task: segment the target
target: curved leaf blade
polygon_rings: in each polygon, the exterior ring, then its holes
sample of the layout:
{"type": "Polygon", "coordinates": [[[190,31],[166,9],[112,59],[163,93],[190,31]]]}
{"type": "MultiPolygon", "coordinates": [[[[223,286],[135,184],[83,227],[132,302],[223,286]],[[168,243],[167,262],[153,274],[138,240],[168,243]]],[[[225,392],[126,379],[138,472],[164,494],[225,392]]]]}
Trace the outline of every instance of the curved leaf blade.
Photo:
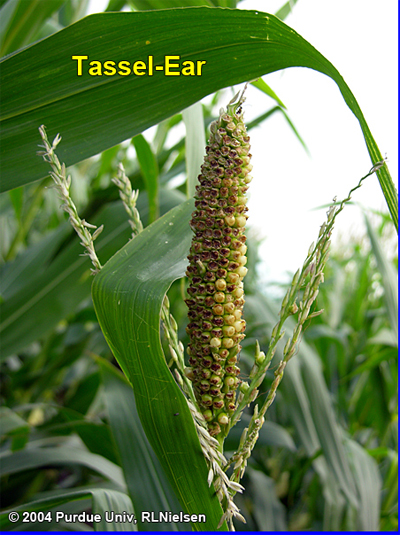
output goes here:
{"type": "Polygon", "coordinates": [[[144,179],[149,200],[149,222],[151,223],[159,217],[158,181],[159,173],[157,161],[148,142],[143,135],[140,134],[133,138],[132,142],[135,148],[142,175],[144,179]]]}
{"type": "Polygon", "coordinates": [[[384,290],[384,297],[390,324],[395,335],[395,339],[398,340],[398,277],[395,268],[387,259],[376,232],[373,227],[368,217],[365,217],[365,222],[373,253],[376,260],[378,269],[382,277],[382,283],[384,290]]]}
{"type": "MultiPolygon", "coordinates": [[[[30,278],[27,284],[9,292],[4,302],[0,304],[0,333],[2,340],[2,350],[0,360],[19,351],[33,341],[43,336],[51,330],[86,298],[90,296],[90,292],[92,279],[89,272],[91,263],[82,253],[82,247],[76,235],[67,247],[44,269],[38,270],[34,277],[30,278]]],[[[103,264],[130,239],[131,232],[122,203],[118,201],[107,205],[101,209],[92,222],[99,226],[104,223],[104,230],[96,241],[96,249],[103,264]]],[[[172,190],[162,190],[162,196],[160,206],[162,214],[184,200],[183,194],[172,190]]],[[[140,195],[137,205],[142,217],[142,221],[146,224],[148,217],[148,205],[146,195],[140,195]]],[[[19,258],[9,265],[11,270],[20,265],[19,258]]]]}
{"type": "MultiPolygon", "coordinates": [[[[382,156],[353,94],[335,67],[297,33],[273,15],[262,12],[201,7],[144,12],[95,14],[83,19],[2,61],[1,155],[4,179],[2,191],[39,179],[47,175],[47,165],[35,156],[38,125],[45,124],[51,137],[61,132],[64,139],[59,155],[67,166],[93,155],[137,134],[221,88],[247,81],[284,68],[297,66],[311,68],[329,76],[336,82],[347,104],[359,121],[373,165],[382,160],[382,156]],[[91,59],[103,62],[111,59],[117,62],[131,58],[149,63],[149,56],[153,57],[154,65],[165,65],[165,55],[172,52],[183,60],[206,61],[202,76],[89,76],[86,65],[81,76],[77,76],[77,63],[71,56],[84,55],[91,59]]],[[[397,196],[386,163],[376,172],[397,229],[397,196]]]]}
{"type": "Polygon", "coordinates": [[[32,469],[38,469],[50,465],[81,464],[97,472],[116,484],[125,491],[125,482],[120,467],[116,465],[107,459],[99,455],[89,452],[82,448],[70,446],[60,446],[52,448],[28,448],[11,454],[7,452],[0,455],[1,462],[0,471],[0,476],[21,472],[32,469]]]}
{"type": "Polygon", "coordinates": [[[222,511],[215,493],[207,484],[207,469],[192,419],[186,402],[166,364],[160,341],[160,313],[163,297],[172,282],[183,275],[186,267],[186,256],[190,246],[191,234],[188,223],[193,209],[193,200],[187,200],[145,229],[114,256],[107,263],[93,281],[92,296],[99,322],[106,339],[121,367],[133,386],[138,412],[147,437],[155,452],[184,511],[191,514],[206,514],[206,523],[193,524],[193,530],[216,530],[222,511]]]}
{"type": "Polygon", "coordinates": [[[160,511],[179,512],[179,504],[163,473],[162,469],[145,435],[140,422],[132,389],[125,377],[105,360],[98,358],[104,389],[105,402],[109,415],[109,422],[120,458],[129,493],[134,504],[140,531],[164,531],[168,529],[172,531],[180,531],[176,524],[168,525],[163,522],[157,523],[141,522],[141,515],[142,511],[153,511],[157,517],[160,511]]]}
{"type": "Polygon", "coordinates": [[[264,93],[274,100],[280,106],[285,109],[287,109],[283,102],[281,100],[267,83],[261,78],[258,79],[258,80],[251,82],[253,86],[260,90],[260,91],[264,93]]]}

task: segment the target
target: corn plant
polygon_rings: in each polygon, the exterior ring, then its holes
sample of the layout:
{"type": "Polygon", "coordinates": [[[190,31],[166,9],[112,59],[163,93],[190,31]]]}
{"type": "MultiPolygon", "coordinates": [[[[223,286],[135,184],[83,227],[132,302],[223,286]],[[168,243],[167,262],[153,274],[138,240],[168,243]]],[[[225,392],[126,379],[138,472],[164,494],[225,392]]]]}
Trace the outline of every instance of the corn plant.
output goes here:
{"type": "MultiPolygon", "coordinates": [[[[29,231],[22,223],[9,248],[3,273],[6,281],[3,308],[3,356],[6,367],[28,372],[18,389],[8,388],[11,409],[3,408],[6,427],[4,474],[10,477],[13,511],[51,511],[46,527],[70,528],[74,520],[55,516],[57,511],[81,511],[89,506],[102,517],[99,522],[91,521],[93,529],[121,529],[121,522],[104,518],[107,509],[136,515],[122,522],[127,529],[186,528],[166,517],[165,523],[151,524],[146,516],[149,511],[205,515],[204,523],[191,518],[193,530],[243,529],[242,479],[265,490],[267,482],[250,466],[252,453],[266,426],[265,416],[286,378],[295,382],[295,356],[306,322],[321,313],[315,306],[327,259],[332,226],[345,201],[333,206],[283,300],[266,346],[255,341],[251,356],[246,343],[243,313],[246,265],[246,193],[250,180],[249,138],[243,120],[244,96],[234,98],[210,127],[210,138],[196,191],[189,150],[186,155],[187,184],[179,189],[196,194],[194,202],[178,190],[159,189],[184,165],[183,144],[165,148],[166,133],[183,118],[176,113],[194,104],[184,115],[189,138],[195,127],[203,132],[205,124],[193,125],[189,120],[201,109],[198,103],[203,96],[288,66],[307,66],[330,76],[338,85],[347,105],[359,120],[373,164],[369,175],[377,173],[395,226],[398,222],[395,190],[387,168],[354,96],[335,68],[308,43],[275,16],[241,10],[194,8],[91,15],[2,60],[2,141],[3,191],[11,190],[12,205],[23,207],[20,187],[30,188],[32,212],[37,214],[48,178],[37,186],[29,184],[50,172],[72,225],[94,267],[90,278],[87,259],[79,257],[79,246],[64,224],[13,260],[29,231]],[[156,65],[171,46],[183,57],[197,57],[210,65],[209,75],[184,81],[179,77],[109,78],[109,84],[85,74],[71,77],[67,64],[59,61],[61,52],[69,59],[79,48],[104,62],[114,53],[119,58],[144,56],[150,43],[156,65]],[[92,184],[96,193],[81,219],[70,193],[71,180],[65,168],[101,151],[99,178],[83,162],[74,168],[78,174],[93,173],[92,184]],[[22,495],[17,483],[20,471],[64,464],[81,467],[82,473],[68,474],[80,484],[67,484],[68,491],[44,483],[39,472],[22,495]],[[89,339],[68,329],[72,351],[59,349],[63,334],[60,322],[73,312],[83,325],[97,334],[89,339]],[[49,403],[41,396],[47,381],[66,365],[69,373],[56,381],[56,394],[49,403]],[[172,299],[177,280],[186,274],[189,280],[187,294],[172,299]],[[158,125],[154,150],[140,133],[151,125],[158,125]],[[280,356],[265,398],[259,388],[271,379],[269,368],[276,351],[280,356]],[[138,161],[133,165],[126,146],[113,146],[131,137],[138,161]],[[26,285],[21,277],[33,267],[38,271],[33,283],[26,285]],[[201,48],[206,40],[219,49],[217,57],[201,48]],[[222,66],[234,60],[238,68],[225,74],[222,66]],[[124,376],[101,355],[116,359],[124,376]],[[238,364],[241,347],[248,378],[238,364]],[[182,321],[183,299],[188,307],[189,320],[182,321]],[[38,76],[27,83],[27,64],[38,76]],[[73,383],[83,365],[85,380],[73,383]],[[40,338],[43,342],[39,353],[31,344],[40,338]],[[288,323],[293,333],[289,338],[282,327],[288,323]],[[241,35],[229,30],[240,23],[241,35]],[[173,35],[168,31],[171,24],[178,29],[173,35]],[[40,159],[34,147],[42,144],[40,159]],[[250,414],[244,410],[257,400],[250,414]],[[87,305],[91,290],[94,306],[87,305]],[[107,195],[117,202],[104,203],[107,195]],[[187,358],[180,337],[186,342],[187,358]],[[90,358],[80,359],[83,350],[90,358]]],[[[334,451],[320,437],[324,458],[318,458],[318,442],[310,424],[303,444],[325,489],[326,510],[336,508],[334,516],[324,512],[324,528],[353,526],[375,530],[379,521],[376,507],[363,517],[366,497],[354,476],[357,459],[368,467],[370,478],[378,481],[376,463],[355,441],[346,441],[346,451],[324,389],[316,392],[331,424],[329,438],[334,451]]],[[[311,352],[304,360],[316,389],[322,383],[311,352]]],[[[311,421],[310,408],[298,395],[298,420],[311,421]]],[[[12,52],[12,23],[4,53],[12,52]]],[[[254,85],[271,95],[267,84],[259,79],[254,85]]],[[[389,512],[394,497],[388,493],[385,504],[389,512]]],[[[300,392],[298,376],[294,393],[300,392]]],[[[393,467],[386,475],[391,482],[393,467]]]]}

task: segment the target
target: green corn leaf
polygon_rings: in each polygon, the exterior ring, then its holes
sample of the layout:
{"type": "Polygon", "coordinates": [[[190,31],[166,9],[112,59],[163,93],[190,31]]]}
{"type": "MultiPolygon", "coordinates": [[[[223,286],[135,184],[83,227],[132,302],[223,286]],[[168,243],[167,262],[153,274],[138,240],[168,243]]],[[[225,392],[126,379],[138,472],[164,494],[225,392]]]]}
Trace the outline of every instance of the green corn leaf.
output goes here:
{"type": "Polygon", "coordinates": [[[125,482],[120,467],[111,462],[99,455],[91,453],[82,448],[70,446],[60,446],[56,447],[30,448],[10,454],[9,452],[1,453],[0,458],[1,463],[0,470],[0,475],[3,476],[33,469],[40,469],[49,465],[69,465],[73,464],[82,465],[87,467],[102,475],[125,490],[125,482]]]}
{"type": "Polygon", "coordinates": [[[5,39],[7,32],[10,27],[15,16],[16,11],[20,0],[8,0],[1,5],[0,12],[0,41],[1,45],[0,49],[3,49],[5,39]]]}
{"type": "Polygon", "coordinates": [[[247,130],[249,131],[258,125],[262,122],[270,117],[277,112],[282,113],[289,126],[305,150],[308,155],[310,154],[307,146],[294,125],[289,116],[281,106],[274,106],[273,108],[265,112],[256,118],[251,121],[247,125],[247,130]]]}
{"type": "Polygon", "coordinates": [[[360,444],[353,440],[347,439],[345,442],[346,451],[349,458],[354,481],[356,485],[360,503],[358,513],[358,517],[359,529],[363,531],[379,531],[381,491],[382,483],[377,463],[360,444]]]}
{"type": "MultiPolygon", "coordinates": [[[[281,69],[296,66],[311,68],[329,76],[336,82],[347,105],[359,121],[373,164],[382,160],[382,156],[353,94],[335,67],[297,33],[274,16],[260,12],[206,7],[185,8],[128,13],[107,13],[91,15],[17,53],[3,59],[1,63],[2,109],[0,117],[1,125],[2,192],[47,176],[48,166],[35,155],[38,139],[37,128],[44,123],[51,138],[60,132],[64,138],[58,156],[69,166],[137,134],[221,88],[244,82],[281,69]],[[151,76],[89,76],[85,64],[82,77],[77,75],[77,61],[70,59],[74,55],[86,55],[92,60],[147,60],[149,55],[154,56],[154,65],[165,64],[165,54],[173,54],[192,61],[206,61],[202,76],[165,76],[158,72],[151,76]]],[[[396,190],[386,164],[376,171],[396,228],[398,219],[396,190]]]]}
{"type": "Polygon", "coordinates": [[[50,2],[44,2],[40,0],[9,0],[0,8],[0,19],[2,22],[0,25],[0,53],[2,56],[10,53],[28,44],[39,37],[38,35],[44,23],[54,12],[58,10],[65,0],[53,0],[50,2]]]}
{"type": "Polygon", "coordinates": [[[142,135],[138,135],[131,140],[135,148],[141,171],[143,177],[145,182],[149,201],[149,222],[152,222],[159,217],[158,181],[159,172],[157,161],[148,142],[142,135]]]}
{"type": "Polygon", "coordinates": [[[397,451],[390,449],[387,452],[387,461],[389,464],[386,473],[384,484],[385,495],[383,500],[382,509],[385,515],[389,516],[390,509],[396,510],[398,502],[398,455],[397,451]]]}
{"type": "MultiPolygon", "coordinates": [[[[20,288],[1,304],[1,317],[0,330],[2,338],[2,358],[18,351],[50,330],[69,313],[73,311],[82,300],[90,294],[91,278],[89,271],[91,266],[87,258],[82,255],[82,247],[76,237],[54,260],[46,269],[40,271],[28,280],[28,284],[20,288]]],[[[98,253],[104,261],[129,239],[130,233],[122,205],[119,202],[109,206],[94,219],[95,223],[100,224],[105,223],[105,229],[96,242],[98,253]]]]}
{"type": "MultiPolygon", "coordinates": [[[[325,458],[330,469],[334,475],[342,491],[351,504],[358,506],[356,489],[354,479],[351,475],[349,467],[349,460],[344,449],[342,437],[343,433],[337,422],[327,388],[324,381],[320,362],[316,356],[306,344],[302,344],[299,357],[301,365],[302,377],[309,401],[310,411],[315,427],[325,458]]],[[[292,368],[288,374],[292,373],[296,369],[292,368]]]]}
{"type": "Polygon", "coordinates": [[[282,20],[284,20],[291,12],[294,6],[297,2],[297,0],[290,0],[284,4],[275,14],[275,16],[282,20]]]}
{"type": "Polygon", "coordinates": [[[23,204],[23,197],[24,193],[22,187],[21,187],[10,191],[9,193],[10,199],[14,209],[16,217],[19,223],[21,222],[21,216],[23,204]]]}
{"type": "Polygon", "coordinates": [[[279,532],[280,531],[287,531],[286,514],[285,509],[281,501],[277,497],[275,488],[276,484],[274,480],[266,475],[262,472],[250,468],[248,471],[249,483],[249,490],[252,494],[254,498],[254,516],[259,528],[265,531],[279,532]]]}
{"type": "Polygon", "coordinates": [[[193,201],[189,200],[175,208],[144,230],[108,261],[93,281],[92,295],[99,322],[107,341],[125,374],[134,388],[137,410],[148,439],[156,454],[185,513],[206,514],[207,522],[203,524],[192,524],[195,530],[215,530],[222,515],[222,510],[213,489],[207,486],[207,468],[188,406],[166,364],[160,341],[160,313],[163,297],[172,282],[184,274],[186,263],[186,256],[190,246],[191,232],[188,224],[193,208],[193,201]]]}
{"type": "Polygon", "coordinates": [[[128,489],[138,517],[138,524],[140,531],[166,531],[164,530],[178,531],[177,524],[153,523],[141,523],[141,511],[153,511],[157,516],[160,511],[179,512],[179,504],[147,439],[140,422],[132,389],[125,377],[105,360],[99,358],[98,360],[103,378],[105,403],[109,414],[109,420],[112,432],[121,461],[128,489]]]}
{"type": "MultiPolygon", "coordinates": [[[[361,493],[358,485],[356,469],[352,469],[354,460],[349,448],[344,445],[344,434],[336,419],[331,399],[323,375],[319,359],[309,345],[303,340],[297,356],[290,362],[285,371],[285,376],[280,386],[280,391],[291,407],[290,414],[294,425],[308,456],[312,457],[320,451],[323,455],[318,455],[313,461],[313,467],[318,474],[324,487],[324,499],[336,512],[325,519],[326,525],[325,530],[340,530],[340,518],[347,506],[350,510],[353,506],[360,514],[368,506],[371,510],[371,518],[367,522],[370,529],[374,529],[377,508],[376,495],[379,494],[380,484],[379,478],[371,477],[371,487],[369,492],[361,493]]],[[[276,313],[272,304],[265,296],[259,295],[247,296],[245,314],[251,318],[248,323],[257,325],[273,324],[276,313]]],[[[357,517],[354,521],[358,529],[364,529],[365,524],[363,520],[357,517]]],[[[376,462],[369,458],[369,471],[376,474],[376,462]]],[[[288,320],[287,332],[290,332],[289,326],[294,324],[288,320]]]]}
{"type": "MultiPolygon", "coordinates": [[[[59,412],[55,418],[50,424],[46,424],[42,427],[37,427],[35,431],[39,436],[44,436],[48,435],[57,436],[61,434],[70,432],[72,430],[77,434],[90,452],[101,456],[116,464],[119,464],[119,459],[116,453],[110,428],[108,424],[89,421],[81,414],[66,408],[59,408],[59,412]],[[60,421],[65,420],[65,423],[60,423],[60,421]]],[[[84,386],[88,386],[86,382],[84,386]]],[[[41,409],[44,408],[42,404],[41,409]]]]}
{"type": "Polygon", "coordinates": [[[52,231],[37,243],[31,246],[21,253],[12,261],[7,262],[0,267],[0,292],[4,299],[9,299],[12,295],[24,290],[30,283],[30,278],[33,273],[37,274],[44,271],[48,266],[50,260],[61,243],[66,237],[70,231],[69,225],[65,224],[52,231]]]}
{"type": "Polygon", "coordinates": [[[383,250],[377,235],[368,218],[369,217],[365,217],[365,221],[369,238],[371,243],[372,250],[376,260],[378,269],[382,277],[382,284],[384,288],[384,297],[390,323],[397,340],[398,338],[398,277],[394,267],[388,260],[383,250]]]}
{"type": "MultiPolygon", "coordinates": [[[[83,250],[78,237],[74,237],[69,245],[44,269],[38,256],[41,247],[34,245],[32,255],[27,251],[23,253],[21,261],[17,258],[11,265],[11,269],[4,268],[8,285],[5,292],[7,298],[0,305],[1,318],[0,333],[2,340],[2,359],[22,349],[30,343],[45,335],[78,306],[85,298],[89,297],[92,278],[89,272],[91,266],[87,257],[81,256],[83,250]],[[39,268],[36,274],[21,284],[21,277],[16,278],[11,275],[15,264],[21,273],[28,272],[30,264],[39,268]]],[[[122,203],[116,202],[107,206],[99,212],[92,222],[98,226],[104,223],[104,230],[96,240],[96,249],[103,264],[130,239],[131,232],[122,203]]],[[[161,200],[161,212],[164,213],[183,200],[183,195],[173,191],[164,191],[161,200]]],[[[148,203],[145,195],[139,195],[138,207],[145,223],[148,218],[148,203]]],[[[57,230],[54,236],[57,243],[59,239],[57,230]]],[[[49,238],[44,238],[45,245],[49,238]]]]}
{"type": "Polygon", "coordinates": [[[277,102],[278,105],[286,109],[286,107],[280,99],[268,84],[261,78],[257,80],[252,82],[252,85],[270,97],[277,102]]]}
{"type": "Polygon", "coordinates": [[[18,415],[18,414],[7,407],[0,407],[0,415],[2,423],[1,426],[1,437],[4,437],[6,435],[12,435],[12,433],[29,431],[29,424],[18,415]]]}
{"type": "MultiPolygon", "coordinates": [[[[286,448],[292,452],[296,452],[296,447],[292,438],[288,431],[281,426],[273,422],[267,420],[263,425],[259,433],[258,445],[267,446],[276,446],[286,448]]],[[[239,443],[244,428],[249,426],[250,416],[247,414],[243,414],[240,421],[230,431],[224,443],[224,449],[227,451],[235,451],[239,443]]]]}

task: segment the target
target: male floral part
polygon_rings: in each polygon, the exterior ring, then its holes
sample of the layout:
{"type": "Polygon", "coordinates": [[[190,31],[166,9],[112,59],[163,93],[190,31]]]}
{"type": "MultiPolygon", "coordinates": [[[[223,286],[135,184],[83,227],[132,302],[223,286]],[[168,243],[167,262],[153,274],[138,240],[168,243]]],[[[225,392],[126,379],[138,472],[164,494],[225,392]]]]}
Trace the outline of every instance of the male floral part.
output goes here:
{"type": "Polygon", "coordinates": [[[244,99],[235,97],[228,105],[226,112],[222,109],[219,118],[210,125],[211,133],[200,175],[195,197],[195,207],[190,224],[195,234],[192,241],[186,274],[189,278],[188,299],[187,299],[189,323],[186,330],[190,338],[188,349],[190,367],[186,368],[186,375],[191,379],[199,406],[208,425],[210,434],[223,440],[229,430],[230,418],[236,408],[236,389],[240,381],[237,363],[246,324],[242,317],[243,303],[243,279],[247,272],[245,224],[247,219],[246,194],[251,179],[250,150],[249,140],[243,120],[241,106],[244,99]]]}

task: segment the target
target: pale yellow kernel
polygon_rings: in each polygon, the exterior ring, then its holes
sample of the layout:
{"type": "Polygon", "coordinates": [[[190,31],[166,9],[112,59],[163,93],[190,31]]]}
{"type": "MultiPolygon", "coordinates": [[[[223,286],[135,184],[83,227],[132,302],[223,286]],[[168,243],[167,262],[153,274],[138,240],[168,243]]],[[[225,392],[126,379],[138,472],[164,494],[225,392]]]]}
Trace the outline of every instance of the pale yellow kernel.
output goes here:
{"type": "Polygon", "coordinates": [[[243,289],[241,288],[237,288],[234,293],[235,297],[238,298],[242,297],[244,293],[243,289]]]}
{"type": "Polygon", "coordinates": [[[240,275],[236,273],[230,272],[227,277],[229,281],[229,282],[233,283],[237,283],[239,281],[240,277],[240,275]]]}
{"type": "Polygon", "coordinates": [[[233,336],[235,333],[235,327],[230,325],[231,326],[225,326],[222,328],[223,334],[224,336],[229,337],[233,336]]]}
{"type": "Polygon", "coordinates": [[[224,384],[229,387],[230,387],[234,386],[236,382],[234,377],[232,376],[226,376],[224,380],[224,384]]]}
{"type": "Polygon", "coordinates": [[[215,337],[210,340],[210,346],[216,348],[220,347],[221,345],[221,339],[215,337]]]}
{"type": "Polygon", "coordinates": [[[241,267],[237,268],[236,273],[242,278],[247,274],[248,270],[248,269],[243,266],[239,266],[241,267]]]}
{"type": "Polygon", "coordinates": [[[219,424],[223,425],[227,425],[229,423],[229,419],[227,415],[228,414],[222,413],[220,415],[219,413],[218,420],[219,424]]]}
{"type": "Polygon", "coordinates": [[[245,226],[246,224],[246,217],[242,215],[236,217],[236,227],[241,228],[245,226]]]}
{"type": "Polygon", "coordinates": [[[247,257],[244,255],[240,256],[237,260],[237,262],[243,266],[247,263],[247,257]]]}
{"type": "Polygon", "coordinates": [[[229,302],[224,305],[225,312],[229,313],[227,314],[231,314],[235,311],[235,307],[233,303],[231,302],[229,302]]]}
{"type": "Polygon", "coordinates": [[[225,217],[225,221],[228,226],[233,226],[235,223],[235,218],[232,214],[231,216],[227,216],[225,217]]]}
{"type": "MultiPolygon", "coordinates": [[[[234,316],[235,320],[240,320],[241,318],[242,313],[241,310],[237,309],[233,312],[233,318],[234,316]]],[[[233,321],[232,325],[234,323],[233,321]]]]}
{"type": "Polygon", "coordinates": [[[237,333],[239,333],[243,331],[245,327],[246,324],[244,320],[240,320],[242,321],[236,321],[233,326],[235,329],[237,333]]]}
{"type": "Polygon", "coordinates": [[[239,314],[240,314],[239,318],[236,318],[236,312],[238,311],[234,311],[234,314],[226,315],[224,317],[224,322],[228,325],[233,325],[236,320],[236,319],[240,319],[241,315],[239,310],[239,314]]]}
{"type": "Polygon", "coordinates": [[[245,255],[247,251],[247,246],[243,244],[238,250],[241,254],[241,255],[245,255]]]}
{"type": "Polygon", "coordinates": [[[218,303],[223,303],[225,300],[225,294],[221,292],[216,292],[214,295],[214,300],[218,303]]]}
{"type": "Polygon", "coordinates": [[[224,311],[224,309],[222,305],[218,304],[213,307],[213,313],[216,315],[222,315],[224,311]]]}
{"type": "Polygon", "coordinates": [[[222,340],[222,344],[225,348],[229,349],[233,347],[234,346],[234,342],[232,338],[223,338],[222,340]]]}
{"type": "Polygon", "coordinates": [[[215,283],[215,285],[216,289],[220,291],[224,291],[226,288],[226,281],[223,279],[218,279],[215,283]]]}

